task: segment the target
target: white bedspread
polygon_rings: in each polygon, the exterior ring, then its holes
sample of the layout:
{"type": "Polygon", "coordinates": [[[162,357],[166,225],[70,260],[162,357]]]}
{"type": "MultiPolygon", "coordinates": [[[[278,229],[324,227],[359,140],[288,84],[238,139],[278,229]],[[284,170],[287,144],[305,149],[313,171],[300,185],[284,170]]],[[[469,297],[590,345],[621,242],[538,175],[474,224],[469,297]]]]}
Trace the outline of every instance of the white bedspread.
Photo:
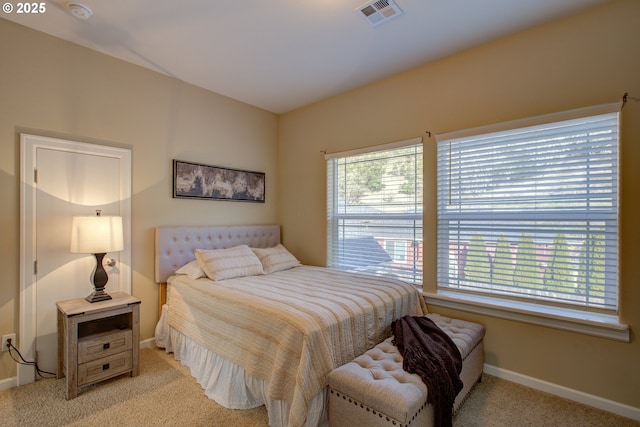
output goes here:
{"type": "Polygon", "coordinates": [[[262,276],[246,277],[215,282],[204,279],[194,281],[185,276],[174,276],[169,280],[168,311],[168,322],[170,326],[192,340],[241,367],[250,375],[266,382],[268,399],[286,401],[290,408],[288,418],[289,426],[303,426],[310,401],[328,385],[327,375],[334,368],[348,362],[391,335],[390,325],[392,321],[406,314],[413,315],[426,315],[426,306],[415,286],[403,282],[365,275],[354,274],[322,268],[305,266],[262,276]]]}

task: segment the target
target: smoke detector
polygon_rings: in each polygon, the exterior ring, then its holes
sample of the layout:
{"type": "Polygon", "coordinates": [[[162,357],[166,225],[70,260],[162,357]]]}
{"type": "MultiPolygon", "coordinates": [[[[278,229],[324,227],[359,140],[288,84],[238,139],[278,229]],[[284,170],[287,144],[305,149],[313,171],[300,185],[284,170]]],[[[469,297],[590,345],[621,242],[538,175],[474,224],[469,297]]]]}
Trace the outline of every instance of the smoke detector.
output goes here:
{"type": "Polygon", "coordinates": [[[355,10],[368,21],[374,27],[379,25],[402,14],[402,11],[393,0],[372,0],[362,5],[355,10]]]}
{"type": "Polygon", "coordinates": [[[67,9],[71,14],[71,15],[78,19],[83,20],[87,20],[93,14],[90,8],[78,2],[73,1],[69,1],[65,4],[67,9]]]}

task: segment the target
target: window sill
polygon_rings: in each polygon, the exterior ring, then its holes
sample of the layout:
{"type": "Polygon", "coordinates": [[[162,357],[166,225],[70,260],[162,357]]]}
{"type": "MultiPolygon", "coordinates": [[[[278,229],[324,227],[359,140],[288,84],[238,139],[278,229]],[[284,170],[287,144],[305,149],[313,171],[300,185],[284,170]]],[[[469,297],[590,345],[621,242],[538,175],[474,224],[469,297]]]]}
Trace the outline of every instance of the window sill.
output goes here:
{"type": "Polygon", "coordinates": [[[543,306],[536,304],[502,300],[489,297],[466,295],[445,291],[439,291],[435,293],[423,292],[425,299],[429,305],[491,316],[516,321],[565,330],[624,342],[630,342],[629,326],[621,323],[616,316],[555,307],[543,306]]]}

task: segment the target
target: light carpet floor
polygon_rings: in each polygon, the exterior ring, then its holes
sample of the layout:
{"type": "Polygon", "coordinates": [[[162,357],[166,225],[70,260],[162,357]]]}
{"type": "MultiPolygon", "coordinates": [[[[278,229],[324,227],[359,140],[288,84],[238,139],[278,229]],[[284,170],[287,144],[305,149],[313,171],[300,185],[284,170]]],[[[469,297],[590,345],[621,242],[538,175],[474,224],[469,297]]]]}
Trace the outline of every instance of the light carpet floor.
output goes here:
{"type": "MultiPolygon", "coordinates": [[[[0,392],[0,426],[201,426],[268,427],[267,413],[264,407],[247,410],[232,410],[223,408],[207,398],[186,367],[173,359],[173,355],[158,349],[143,349],[140,353],[140,375],[132,378],[125,375],[84,389],[75,400],[65,401],[64,380],[49,379],[0,392]]],[[[560,426],[639,427],[640,423],[536,391],[510,382],[485,375],[482,382],[477,385],[454,419],[454,427],[473,426],[560,426]]]]}

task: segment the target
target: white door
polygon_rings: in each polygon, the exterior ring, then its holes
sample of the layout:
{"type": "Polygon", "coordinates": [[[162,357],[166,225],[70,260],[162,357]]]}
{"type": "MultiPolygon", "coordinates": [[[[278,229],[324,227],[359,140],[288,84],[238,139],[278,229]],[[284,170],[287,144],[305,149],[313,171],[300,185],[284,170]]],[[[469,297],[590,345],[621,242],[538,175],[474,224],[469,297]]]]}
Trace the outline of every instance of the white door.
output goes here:
{"type": "MultiPolygon", "coordinates": [[[[104,215],[122,215],[125,228],[125,251],[108,253],[106,258],[113,258],[116,262],[114,267],[105,267],[110,278],[105,289],[107,293],[118,291],[131,292],[130,257],[130,150],[40,137],[31,135],[22,135],[24,179],[31,182],[23,182],[23,211],[24,229],[23,252],[23,288],[20,295],[24,297],[24,310],[21,314],[20,349],[31,360],[36,360],[40,370],[56,373],[57,367],[57,314],[55,301],[88,296],[93,290],[90,277],[95,265],[95,258],[91,255],[70,253],[70,241],[72,217],[78,215],[95,215],[97,209],[104,215]]],[[[19,385],[35,380],[35,370],[21,369],[18,374],[19,385]]]]}

